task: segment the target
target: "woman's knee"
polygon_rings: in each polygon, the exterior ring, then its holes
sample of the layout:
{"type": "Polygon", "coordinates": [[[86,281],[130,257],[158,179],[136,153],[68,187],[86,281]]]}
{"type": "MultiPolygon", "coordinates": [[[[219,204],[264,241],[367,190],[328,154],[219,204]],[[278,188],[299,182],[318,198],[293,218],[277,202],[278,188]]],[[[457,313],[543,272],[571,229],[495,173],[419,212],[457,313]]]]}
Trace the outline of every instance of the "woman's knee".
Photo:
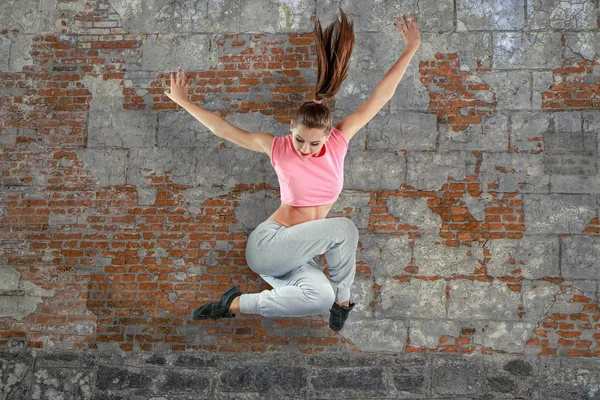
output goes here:
{"type": "Polygon", "coordinates": [[[351,241],[352,242],[358,242],[359,238],[359,233],[358,229],[354,223],[354,222],[347,218],[339,218],[339,224],[341,225],[341,229],[345,232],[347,236],[347,240],[351,241]]]}

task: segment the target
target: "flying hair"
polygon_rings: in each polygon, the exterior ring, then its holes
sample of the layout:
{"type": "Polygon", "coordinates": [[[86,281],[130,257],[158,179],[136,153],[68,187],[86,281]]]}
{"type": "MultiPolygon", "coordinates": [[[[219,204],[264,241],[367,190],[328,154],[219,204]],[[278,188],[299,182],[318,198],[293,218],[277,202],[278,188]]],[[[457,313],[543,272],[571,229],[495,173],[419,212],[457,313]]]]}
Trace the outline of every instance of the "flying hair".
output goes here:
{"type": "Polygon", "coordinates": [[[328,136],[331,129],[332,123],[331,110],[320,100],[332,97],[336,94],[347,76],[349,64],[355,41],[353,26],[344,13],[340,8],[341,17],[323,29],[319,20],[316,21],[313,33],[315,37],[317,57],[317,82],[315,88],[315,95],[313,100],[302,104],[294,118],[294,124],[299,124],[311,128],[322,128],[328,136]]]}

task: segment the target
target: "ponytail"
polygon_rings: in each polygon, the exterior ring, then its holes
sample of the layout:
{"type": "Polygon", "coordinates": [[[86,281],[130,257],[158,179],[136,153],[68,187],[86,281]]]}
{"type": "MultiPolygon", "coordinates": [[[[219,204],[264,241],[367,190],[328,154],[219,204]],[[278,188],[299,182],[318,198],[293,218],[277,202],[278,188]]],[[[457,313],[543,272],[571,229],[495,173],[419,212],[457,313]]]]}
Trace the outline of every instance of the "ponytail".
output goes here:
{"type": "Polygon", "coordinates": [[[353,26],[344,13],[340,8],[341,18],[332,23],[323,30],[319,20],[316,21],[314,32],[317,54],[317,80],[314,101],[304,103],[297,112],[294,118],[294,124],[299,124],[311,128],[323,128],[328,136],[332,125],[332,117],[330,109],[325,104],[321,104],[320,99],[333,97],[338,91],[347,76],[349,64],[355,41],[353,26]]]}

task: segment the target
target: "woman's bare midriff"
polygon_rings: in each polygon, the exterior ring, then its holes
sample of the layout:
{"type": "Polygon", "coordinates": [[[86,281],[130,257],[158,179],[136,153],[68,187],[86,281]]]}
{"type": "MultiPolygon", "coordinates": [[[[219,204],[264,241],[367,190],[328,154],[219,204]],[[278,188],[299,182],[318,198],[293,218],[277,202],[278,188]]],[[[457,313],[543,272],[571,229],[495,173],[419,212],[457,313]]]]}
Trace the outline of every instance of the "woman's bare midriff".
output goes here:
{"type": "Polygon", "coordinates": [[[306,222],[323,219],[325,219],[332,206],[332,204],[316,206],[300,207],[291,206],[282,203],[280,206],[268,219],[279,223],[287,227],[289,227],[306,222]]]}

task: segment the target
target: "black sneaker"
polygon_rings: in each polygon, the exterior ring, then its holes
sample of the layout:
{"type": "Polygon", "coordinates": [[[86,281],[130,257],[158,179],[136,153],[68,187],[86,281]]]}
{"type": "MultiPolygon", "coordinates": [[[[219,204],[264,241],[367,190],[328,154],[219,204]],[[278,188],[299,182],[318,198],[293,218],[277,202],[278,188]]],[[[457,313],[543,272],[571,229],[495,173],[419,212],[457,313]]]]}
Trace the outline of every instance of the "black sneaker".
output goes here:
{"type": "Polygon", "coordinates": [[[192,313],[192,318],[195,320],[213,319],[226,318],[232,318],[236,316],[228,310],[233,300],[241,295],[243,293],[236,287],[231,287],[224,292],[221,298],[218,302],[205,304],[196,309],[192,313]]]}
{"type": "Polygon", "coordinates": [[[334,331],[340,331],[343,327],[345,322],[349,315],[350,311],[354,308],[355,304],[350,302],[349,306],[341,306],[336,303],[335,302],[330,310],[330,314],[329,325],[330,329],[334,331]]]}

